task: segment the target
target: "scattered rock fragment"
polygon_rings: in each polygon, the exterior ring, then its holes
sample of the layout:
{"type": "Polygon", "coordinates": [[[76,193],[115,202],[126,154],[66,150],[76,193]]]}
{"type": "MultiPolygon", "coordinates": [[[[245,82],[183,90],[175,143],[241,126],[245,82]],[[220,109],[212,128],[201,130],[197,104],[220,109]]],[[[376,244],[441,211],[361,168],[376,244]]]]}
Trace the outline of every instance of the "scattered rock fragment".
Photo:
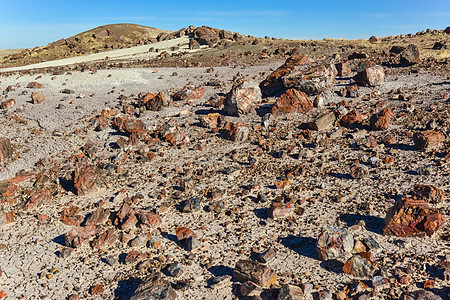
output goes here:
{"type": "Polygon", "coordinates": [[[86,160],[82,159],[82,160],[76,162],[73,177],[74,186],[76,194],[81,196],[86,195],[97,190],[96,185],[97,176],[96,171],[93,166],[89,165],[86,160]]]}
{"type": "Polygon", "coordinates": [[[38,88],[43,88],[45,87],[41,84],[37,82],[30,82],[27,86],[27,88],[37,89],[38,88]]]}
{"type": "Polygon", "coordinates": [[[416,184],[414,188],[413,195],[415,198],[419,199],[423,199],[430,203],[434,204],[443,202],[445,198],[445,192],[441,189],[434,187],[436,186],[430,185],[416,184]]]}
{"type": "Polygon", "coordinates": [[[357,254],[353,255],[350,259],[347,260],[343,267],[344,274],[345,273],[356,277],[369,278],[373,277],[376,270],[376,265],[372,261],[372,254],[368,252],[364,252],[357,254]]]}
{"type": "Polygon", "coordinates": [[[157,273],[153,274],[137,287],[135,294],[129,300],[150,300],[148,299],[155,300],[173,300],[177,299],[177,295],[175,291],[172,287],[169,281],[166,280],[161,277],[161,273],[157,273]]]}
{"type": "Polygon", "coordinates": [[[359,84],[372,87],[381,85],[384,82],[385,78],[385,73],[383,67],[378,65],[373,65],[375,66],[366,67],[361,71],[356,74],[353,78],[356,83],[359,84]]]}
{"type": "Polygon", "coordinates": [[[443,300],[443,298],[437,295],[430,291],[422,290],[417,290],[419,291],[411,292],[407,292],[401,295],[400,300],[443,300]]]}
{"type": "Polygon", "coordinates": [[[308,128],[318,131],[325,131],[331,128],[334,124],[336,120],[336,116],[335,116],[334,112],[329,112],[318,117],[315,121],[308,123],[308,128]]]}
{"type": "Polygon", "coordinates": [[[224,102],[224,111],[228,114],[234,116],[238,116],[247,114],[251,112],[251,110],[261,103],[262,99],[261,91],[259,87],[256,83],[250,82],[244,79],[239,82],[235,83],[232,88],[224,102]]]}
{"type": "Polygon", "coordinates": [[[343,258],[351,254],[354,247],[354,239],[352,234],[344,229],[330,227],[322,228],[322,229],[317,240],[316,248],[318,255],[319,259],[324,260],[343,258]]]}
{"type": "Polygon", "coordinates": [[[269,217],[275,220],[276,219],[284,218],[294,213],[296,209],[295,205],[291,202],[284,203],[280,202],[274,202],[269,210],[269,217]]]}
{"type": "Polygon", "coordinates": [[[309,111],[313,108],[313,105],[306,94],[302,92],[295,89],[289,89],[282,95],[277,99],[272,109],[272,114],[274,115],[286,113],[305,113],[309,111]]]}
{"type": "Polygon", "coordinates": [[[239,260],[236,264],[234,271],[234,276],[238,281],[242,282],[251,281],[263,287],[267,287],[275,283],[277,279],[277,273],[269,267],[260,263],[249,260],[239,260]]]}
{"type": "Polygon", "coordinates": [[[84,227],[76,227],[71,230],[64,235],[64,237],[65,245],[69,247],[77,248],[81,247],[82,243],[86,240],[90,239],[91,237],[95,235],[96,231],[96,230],[95,226],[86,226],[84,227]]]}
{"type": "Polygon", "coordinates": [[[24,210],[34,209],[50,202],[52,198],[52,194],[51,190],[42,190],[35,192],[28,200],[24,206],[24,210]]]}
{"type": "Polygon", "coordinates": [[[114,221],[114,225],[118,226],[121,229],[126,230],[124,229],[129,229],[133,227],[137,224],[138,220],[134,211],[127,201],[125,201],[117,213],[116,217],[114,221]]]}
{"type": "Polygon", "coordinates": [[[445,138],[444,134],[439,131],[430,130],[428,131],[415,133],[413,137],[415,147],[417,150],[428,151],[438,147],[445,139],[445,138]]]}
{"type": "Polygon", "coordinates": [[[4,137],[0,138],[0,161],[3,161],[8,159],[12,157],[13,153],[13,149],[9,139],[4,137]]]}
{"type": "Polygon", "coordinates": [[[33,104],[37,104],[44,103],[45,101],[45,97],[42,93],[34,92],[31,95],[31,97],[33,104]]]}
{"type": "Polygon", "coordinates": [[[288,284],[283,284],[279,292],[277,300],[303,300],[304,298],[304,293],[302,289],[300,287],[288,284]]]}
{"type": "Polygon", "coordinates": [[[370,128],[373,130],[385,130],[389,127],[391,120],[394,115],[393,114],[389,108],[385,108],[378,113],[377,114],[373,114],[370,119],[370,128]]]}
{"type": "Polygon", "coordinates": [[[417,46],[413,44],[409,44],[406,49],[402,50],[400,54],[400,64],[408,66],[420,63],[420,55],[419,50],[417,46]]]}

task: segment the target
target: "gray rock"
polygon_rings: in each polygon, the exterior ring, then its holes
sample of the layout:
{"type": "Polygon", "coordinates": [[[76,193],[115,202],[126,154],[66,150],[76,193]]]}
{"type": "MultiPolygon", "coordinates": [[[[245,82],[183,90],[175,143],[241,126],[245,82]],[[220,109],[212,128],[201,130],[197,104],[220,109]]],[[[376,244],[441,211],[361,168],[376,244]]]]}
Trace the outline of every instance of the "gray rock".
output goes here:
{"type": "Polygon", "coordinates": [[[177,299],[177,295],[175,291],[172,287],[169,281],[161,278],[161,273],[158,272],[149,278],[139,285],[135,293],[136,294],[129,299],[132,300],[173,300],[177,299]]]}
{"type": "Polygon", "coordinates": [[[353,249],[354,245],[354,238],[352,234],[346,230],[338,228],[331,227],[323,228],[317,240],[316,247],[319,259],[324,260],[335,259],[340,258],[344,258],[350,255],[353,249]]]}
{"type": "Polygon", "coordinates": [[[278,296],[277,300],[300,300],[304,299],[304,295],[303,290],[299,287],[287,284],[283,284],[278,295],[278,296]]]}

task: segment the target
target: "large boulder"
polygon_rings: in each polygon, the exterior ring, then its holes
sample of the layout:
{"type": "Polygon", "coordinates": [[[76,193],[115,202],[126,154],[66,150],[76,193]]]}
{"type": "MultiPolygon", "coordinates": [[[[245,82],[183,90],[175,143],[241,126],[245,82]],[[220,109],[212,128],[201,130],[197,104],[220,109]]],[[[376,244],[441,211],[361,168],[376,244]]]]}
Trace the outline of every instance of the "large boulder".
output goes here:
{"type": "Polygon", "coordinates": [[[401,52],[400,63],[407,66],[412,65],[419,63],[420,63],[420,55],[419,50],[417,46],[413,44],[410,44],[406,49],[401,52]]]}
{"type": "Polygon", "coordinates": [[[294,88],[307,94],[308,95],[316,95],[321,93],[328,89],[334,85],[336,75],[338,73],[334,63],[324,63],[312,66],[305,68],[301,66],[297,67],[294,67],[292,71],[282,77],[283,86],[287,89],[294,88]]]}
{"type": "Polygon", "coordinates": [[[316,248],[319,259],[324,260],[334,259],[345,258],[350,255],[353,249],[355,244],[353,235],[348,231],[344,229],[331,227],[327,227],[322,229],[317,240],[316,248]]]}
{"type": "Polygon", "coordinates": [[[276,115],[286,113],[305,113],[309,111],[314,107],[312,103],[304,92],[299,91],[295,89],[288,89],[285,93],[278,98],[272,109],[272,114],[276,115]]]}
{"type": "Polygon", "coordinates": [[[357,84],[359,84],[372,87],[381,85],[384,82],[385,78],[385,73],[383,67],[378,65],[374,65],[374,66],[365,67],[354,76],[353,78],[357,84]]]}

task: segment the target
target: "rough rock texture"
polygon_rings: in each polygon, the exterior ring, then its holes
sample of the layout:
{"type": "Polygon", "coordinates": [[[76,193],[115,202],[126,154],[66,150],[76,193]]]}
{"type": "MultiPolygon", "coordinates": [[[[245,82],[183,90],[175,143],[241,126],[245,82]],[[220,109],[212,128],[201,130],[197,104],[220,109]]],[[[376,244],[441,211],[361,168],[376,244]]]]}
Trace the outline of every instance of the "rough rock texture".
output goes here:
{"type": "Polygon", "coordinates": [[[370,119],[370,128],[373,130],[384,130],[388,129],[392,118],[394,116],[392,112],[389,108],[385,108],[378,113],[377,114],[373,114],[370,119]]]}
{"type": "Polygon", "coordinates": [[[363,252],[352,256],[351,258],[347,260],[343,267],[344,273],[357,277],[369,278],[373,277],[376,270],[376,265],[372,261],[372,257],[371,253],[367,252],[363,252]]]}
{"type": "Polygon", "coordinates": [[[433,130],[428,131],[415,133],[413,137],[414,143],[415,146],[417,150],[427,151],[436,148],[445,140],[445,136],[442,132],[433,130]]]}
{"type": "Polygon", "coordinates": [[[288,89],[285,93],[278,98],[274,105],[272,109],[272,114],[276,115],[286,113],[304,113],[310,111],[313,107],[313,105],[306,94],[302,92],[295,89],[288,89]]]}
{"type": "Polygon", "coordinates": [[[434,204],[443,202],[445,199],[445,193],[443,190],[436,187],[432,185],[416,184],[414,187],[413,196],[418,199],[423,199],[430,203],[434,204]]]}
{"type": "Polygon", "coordinates": [[[31,97],[33,104],[37,104],[44,103],[45,101],[45,97],[42,93],[34,92],[33,92],[31,96],[31,97]]]}
{"type": "Polygon", "coordinates": [[[172,287],[169,281],[161,277],[161,273],[158,272],[147,279],[137,287],[135,294],[129,300],[173,300],[177,299],[177,293],[172,287]]]}
{"type": "Polygon", "coordinates": [[[367,86],[373,87],[381,85],[385,80],[385,73],[383,67],[378,65],[373,66],[367,67],[363,70],[357,73],[353,78],[355,82],[362,85],[367,86]]]}
{"type": "Polygon", "coordinates": [[[441,211],[437,209],[429,207],[428,203],[423,200],[419,200],[408,198],[402,198],[395,203],[388,211],[384,221],[383,234],[390,235],[394,235],[402,237],[419,236],[431,235],[443,226],[445,218],[441,211]]]}
{"type": "Polygon", "coordinates": [[[93,166],[89,165],[86,160],[82,160],[76,163],[73,178],[74,185],[75,191],[78,195],[86,195],[96,190],[96,182],[97,178],[96,173],[93,166]]]}
{"type": "Polygon", "coordinates": [[[293,285],[287,284],[283,284],[278,295],[277,300],[303,300],[304,298],[304,294],[303,290],[299,287],[293,285]]]}
{"type": "Polygon", "coordinates": [[[402,65],[412,65],[420,63],[420,55],[419,50],[417,46],[413,44],[409,44],[407,48],[402,51],[401,54],[400,61],[402,65]]]}
{"type": "Polygon", "coordinates": [[[417,291],[404,293],[400,298],[402,300],[443,300],[443,298],[437,295],[430,291],[423,290],[419,290],[417,291]]]}
{"type": "Polygon", "coordinates": [[[13,149],[9,139],[7,138],[2,137],[1,139],[0,137],[0,161],[3,161],[12,157],[13,153],[13,149]]]}
{"type": "Polygon", "coordinates": [[[327,228],[323,228],[317,239],[316,248],[319,259],[324,260],[335,259],[340,258],[344,258],[350,254],[354,247],[354,239],[352,234],[344,229],[329,227],[325,227],[327,228]]]}
{"type": "Polygon", "coordinates": [[[236,264],[234,271],[234,276],[238,281],[242,282],[251,281],[263,287],[267,287],[275,283],[277,279],[277,275],[275,271],[270,268],[270,267],[254,261],[248,260],[239,260],[236,264]]]}
{"type": "Polygon", "coordinates": [[[228,114],[234,116],[238,116],[247,114],[253,110],[257,105],[261,103],[262,99],[262,95],[259,86],[255,83],[244,80],[243,82],[238,83],[233,86],[224,103],[224,111],[228,114]]]}

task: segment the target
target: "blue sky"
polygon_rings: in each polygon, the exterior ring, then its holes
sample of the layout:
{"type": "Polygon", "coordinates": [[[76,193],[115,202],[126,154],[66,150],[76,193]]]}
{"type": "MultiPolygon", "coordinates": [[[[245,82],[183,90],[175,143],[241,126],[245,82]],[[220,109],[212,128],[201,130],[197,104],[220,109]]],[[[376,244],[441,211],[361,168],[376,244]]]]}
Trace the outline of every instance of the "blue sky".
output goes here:
{"type": "Polygon", "coordinates": [[[204,25],[262,37],[267,36],[303,39],[341,38],[367,38],[372,35],[381,36],[412,33],[429,28],[436,29],[444,29],[450,25],[450,0],[411,0],[333,1],[329,0],[287,1],[234,1],[176,1],[132,1],[102,0],[48,1],[0,0],[2,11],[0,18],[0,49],[15,48],[31,48],[35,46],[41,46],[62,38],[66,38],[86,30],[102,25],[114,23],[132,23],[171,30],[176,30],[189,25],[199,26],[204,25]]]}

